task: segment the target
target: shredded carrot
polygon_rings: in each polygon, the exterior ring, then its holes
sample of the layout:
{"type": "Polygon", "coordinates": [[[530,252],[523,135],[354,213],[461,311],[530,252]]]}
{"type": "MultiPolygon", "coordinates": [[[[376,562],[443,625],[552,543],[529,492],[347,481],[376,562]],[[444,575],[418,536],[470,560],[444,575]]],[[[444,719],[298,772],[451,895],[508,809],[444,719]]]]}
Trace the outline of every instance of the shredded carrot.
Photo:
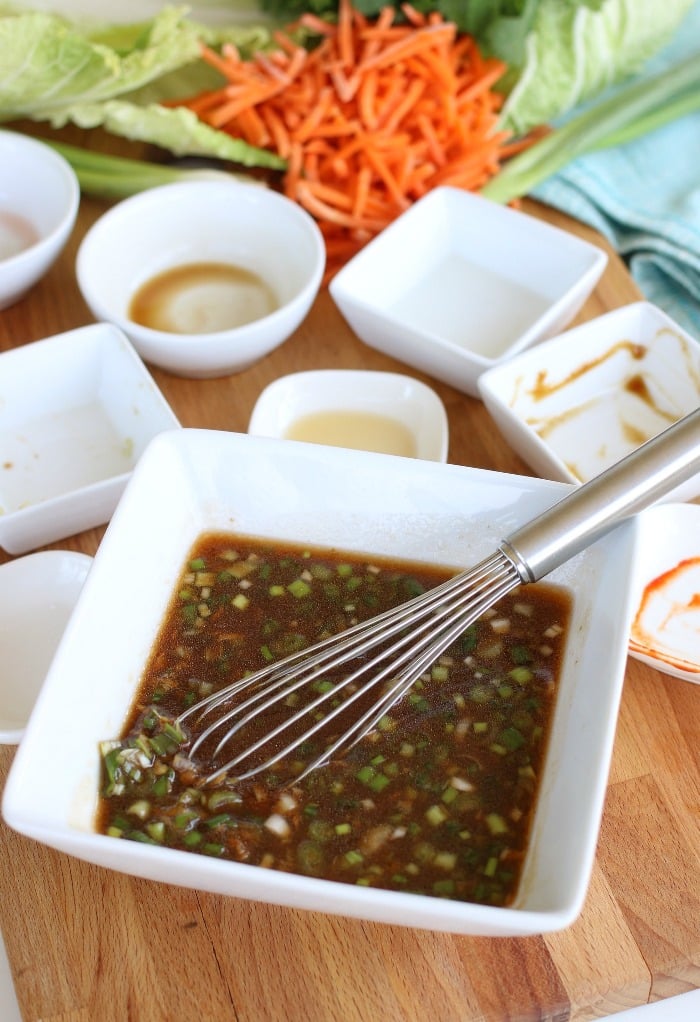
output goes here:
{"type": "Polygon", "coordinates": [[[404,21],[397,22],[394,9],[386,6],[373,22],[354,8],[351,0],[340,0],[336,24],[307,13],[285,31],[275,32],[274,50],[244,61],[234,46],[224,46],[220,53],[203,46],[203,58],[224,76],[225,84],[185,102],[202,120],[256,146],[270,148],[287,160],[282,189],[318,220],[327,246],[327,280],[360,248],[430,189],[444,183],[474,191],[497,173],[503,160],[528,144],[528,139],[514,141],[496,127],[502,97],[492,88],[505,71],[503,62],[483,57],[472,38],[458,34],[456,26],[435,12],[426,16],[408,4],[403,7],[404,21]],[[294,33],[300,26],[314,33],[321,41],[309,50],[294,42],[294,33]]]}

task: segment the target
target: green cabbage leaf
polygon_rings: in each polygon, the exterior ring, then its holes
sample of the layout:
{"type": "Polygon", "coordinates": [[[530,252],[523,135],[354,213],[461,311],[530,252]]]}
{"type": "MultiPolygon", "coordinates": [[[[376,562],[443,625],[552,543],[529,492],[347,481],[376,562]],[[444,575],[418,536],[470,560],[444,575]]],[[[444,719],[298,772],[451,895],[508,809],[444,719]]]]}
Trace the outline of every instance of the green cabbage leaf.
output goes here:
{"type": "Polygon", "coordinates": [[[548,123],[638,73],[647,61],[668,43],[696,0],[531,0],[516,19],[501,16],[487,25],[482,36],[483,47],[508,62],[509,72],[500,85],[508,93],[502,115],[503,126],[519,136],[537,125],[548,123]]]}
{"type": "MultiPolygon", "coordinates": [[[[213,41],[213,30],[189,20],[187,7],[164,7],[154,18],[137,24],[81,26],[55,13],[35,11],[0,14],[0,123],[29,118],[59,128],[71,123],[83,128],[103,127],[106,131],[129,139],[154,143],[178,155],[210,156],[250,166],[282,167],[283,163],[275,154],[256,148],[204,124],[188,109],[163,105],[168,98],[183,98],[201,90],[211,72],[200,59],[201,41],[213,41]]],[[[259,49],[270,41],[263,26],[217,31],[216,39],[231,38],[244,48],[259,49]]]]}

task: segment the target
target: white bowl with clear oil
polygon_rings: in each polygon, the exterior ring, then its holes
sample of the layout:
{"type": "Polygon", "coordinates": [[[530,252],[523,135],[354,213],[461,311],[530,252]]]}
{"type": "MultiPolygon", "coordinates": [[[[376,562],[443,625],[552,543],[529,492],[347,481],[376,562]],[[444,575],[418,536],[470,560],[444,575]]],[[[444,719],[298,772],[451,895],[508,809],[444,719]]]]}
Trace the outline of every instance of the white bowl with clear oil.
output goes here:
{"type": "Polygon", "coordinates": [[[267,386],[260,395],[253,410],[248,429],[251,434],[443,462],[447,459],[449,436],[447,415],[443,403],[435,392],[423,382],[402,374],[359,370],[315,370],[286,375],[267,386]]]}
{"type": "Polygon", "coordinates": [[[602,274],[608,258],[602,249],[536,218],[459,189],[443,186],[427,194],[358,253],[331,281],[329,288],[335,302],[357,336],[367,344],[473,396],[478,396],[477,378],[491,366],[558,332],[574,317],[602,274]]]}

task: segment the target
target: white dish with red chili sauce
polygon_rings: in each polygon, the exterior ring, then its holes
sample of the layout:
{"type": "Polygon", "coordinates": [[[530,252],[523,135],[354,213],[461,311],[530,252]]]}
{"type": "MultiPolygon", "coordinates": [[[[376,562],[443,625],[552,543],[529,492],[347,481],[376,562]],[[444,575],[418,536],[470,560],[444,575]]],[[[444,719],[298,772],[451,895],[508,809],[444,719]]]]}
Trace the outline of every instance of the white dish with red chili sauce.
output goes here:
{"type": "MultiPolygon", "coordinates": [[[[419,871],[423,855],[445,872],[429,894],[377,886],[377,866],[362,872],[369,835],[359,835],[343,880],[278,868],[274,859],[234,861],[220,857],[217,813],[199,851],[164,844],[162,821],[148,820],[149,799],[140,798],[123,813],[128,819],[101,832],[96,816],[104,782],[99,753],[121,736],[168,609],[182,604],[185,620],[216,618],[209,601],[220,576],[249,584],[248,565],[238,569],[237,538],[338,553],[343,561],[368,561],[370,574],[388,558],[456,571],[490,554],[498,540],[562,496],[559,483],[415,459],[224,432],[186,429],[157,436],[140,459],[106,533],[33,712],[4,790],[3,812],[6,822],[21,833],[87,861],[147,879],[294,907],[428,929],[478,935],[529,935],[559,929],[572,923],[582,908],[594,859],[624,674],[633,601],[638,523],[632,520],[552,574],[549,581],[573,596],[550,732],[540,765],[539,789],[516,892],[506,905],[454,898],[448,890],[455,853],[440,851],[440,828],[454,828],[453,810],[472,794],[468,777],[456,777],[447,796],[438,795],[414,825],[425,828],[412,866],[419,871]],[[223,572],[189,559],[202,535],[229,533],[223,572]],[[46,763],[52,763],[51,784],[46,781],[46,763]]],[[[484,730],[479,701],[491,682],[482,675],[456,702],[457,718],[445,714],[445,734],[484,730]]],[[[380,754],[354,776],[363,784],[368,812],[381,788],[390,794],[398,773],[380,754]]],[[[299,601],[321,575],[310,569],[288,584],[270,578],[270,600],[299,601]]],[[[285,789],[265,824],[273,839],[285,843],[292,825],[280,817],[290,809],[285,789]]],[[[352,572],[345,563],[330,580],[330,592],[348,586],[342,610],[352,609],[352,572]]],[[[498,694],[505,699],[532,674],[521,660],[498,694]]],[[[492,752],[505,755],[521,742],[509,727],[493,744],[492,752]]],[[[414,696],[419,704],[436,696],[446,664],[414,696]]],[[[252,590],[242,586],[226,603],[244,616],[252,590]]],[[[191,808],[178,817],[188,848],[201,840],[190,827],[191,808]]],[[[413,826],[391,825],[391,839],[411,840],[413,826]]],[[[343,820],[330,828],[343,841],[355,824],[343,820]]],[[[191,797],[197,802],[214,795],[192,781],[191,797]]],[[[482,868],[486,877],[502,866],[493,854],[482,868]]],[[[493,639],[509,626],[497,615],[493,639]]],[[[166,772],[153,782],[166,787],[175,776],[166,772]]],[[[463,819],[459,836],[467,839],[471,828],[463,819]]],[[[537,649],[546,657],[546,640],[537,649]]]]}
{"type": "Polygon", "coordinates": [[[678,504],[674,503],[649,509],[641,517],[641,534],[640,547],[642,568],[638,604],[631,626],[630,652],[632,656],[671,676],[700,684],[700,507],[696,504],[678,504]]]}
{"type": "MultiPolygon", "coordinates": [[[[575,483],[587,481],[696,408],[700,402],[700,345],[664,312],[649,302],[636,302],[584,323],[488,371],[479,380],[480,395],[507,442],[540,476],[575,483]]],[[[664,497],[665,501],[685,501],[700,494],[700,473],[664,497]]]]}

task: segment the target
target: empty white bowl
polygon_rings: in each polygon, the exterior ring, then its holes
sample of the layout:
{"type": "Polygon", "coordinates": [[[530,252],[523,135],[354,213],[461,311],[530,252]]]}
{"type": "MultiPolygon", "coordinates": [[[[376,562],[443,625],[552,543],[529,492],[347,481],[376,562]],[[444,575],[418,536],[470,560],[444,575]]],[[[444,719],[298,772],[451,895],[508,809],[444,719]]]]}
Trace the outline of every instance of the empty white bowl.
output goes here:
{"type": "Polygon", "coordinates": [[[3,666],[0,681],[0,744],[16,744],[20,741],[36,699],[93,560],[81,553],[54,550],[38,552],[0,565],[0,657],[3,666]]]}
{"type": "MultiPolygon", "coordinates": [[[[480,395],[507,442],[539,475],[577,484],[588,480],[697,407],[700,402],[700,346],[662,311],[648,302],[637,302],[613,311],[566,332],[490,370],[479,379],[480,395]]],[[[666,500],[687,500],[700,493],[700,474],[668,494],[666,500]]]]}
{"type": "Polygon", "coordinates": [[[367,344],[476,397],[476,380],[488,367],[561,330],[574,317],[600,277],[608,258],[602,250],[568,233],[527,215],[460,189],[441,186],[422,198],[356,255],[330,282],[330,293],[354,332],[367,344]]]}
{"type": "Polygon", "coordinates": [[[271,189],[231,179],[175,183],[151,189],[116,204],[91,227],[80,246],[76,265],[79,288],[96,319],[116,323],[147,362],[186,377],[216,377],[240,371],[262,358],[289,337],[305,317],[319,289],[325,265],[325,247],[317,224],[301,207],[271,189]]]}
{"type": "Polygon", "coordinates": [[[8,307],[22,297],[48,270],[64,247],[72,231],[79,207],[80,190],[77,178],[69,163],[47,144],[13,131],[0,130],[0,309],[8,307]]]}
{"type": "Polygon", "coordinates": [[[96,324],[19,347],[0,354],[0,545],[11,554],[18,554],[107,522],[142,451],[156,433],[179,427],[177,419],[132,346],[115,326],[96,324]]]}
{"type": "Polygon", "coordinates": [[[249,434],[306,441],[439,461],[446,461],[448,446],[448,422],[444,405],[436,393],[422,382],[401,374],[356,370],[316,370],[287,375],[275,381],[263,390],[253,410],[248,429],[249,434]]]}
{"type": "Polygon", "coordinates": [[[553,573],[550,579],[572,592],[573,608],[555,714],[523,878],[514,904],[506,908],[323,880],[97,833],[94,826],[99,784],[99,742],[120,735],[146,662],[191,546],[202,533],[229,532],[292,543],[455,566],[472,565],[494,550],[497,540],[562,497],[563,484],[434,462],[216,431],[184,429],[157,436],[140,460],[104,538],[31,717],[4,790],[3,813],[6,823],[28,836],[83,859],[131,874],[217,893],[403,925],[492,936],[533,934],[568,926],[580,911],[593,864],[624,675],[633,598],[630,572],[635,559],[637,521],[631,520],[553,573]],[[46,763],[52,764],[51,783],[46,781],[46,763]],[[95,683],[95,663],[100,662],[99,684],[95,683]]]}
{"type": "Polygon", "coordinates": [[[700,505],[672,503],[651,508],[643,513],[640,534],[640,589],[638,605],[631,626],[630,652],[632,656],[669,675],[700,684],[700,605],[697,597],[700,592],[700,505]]]}

